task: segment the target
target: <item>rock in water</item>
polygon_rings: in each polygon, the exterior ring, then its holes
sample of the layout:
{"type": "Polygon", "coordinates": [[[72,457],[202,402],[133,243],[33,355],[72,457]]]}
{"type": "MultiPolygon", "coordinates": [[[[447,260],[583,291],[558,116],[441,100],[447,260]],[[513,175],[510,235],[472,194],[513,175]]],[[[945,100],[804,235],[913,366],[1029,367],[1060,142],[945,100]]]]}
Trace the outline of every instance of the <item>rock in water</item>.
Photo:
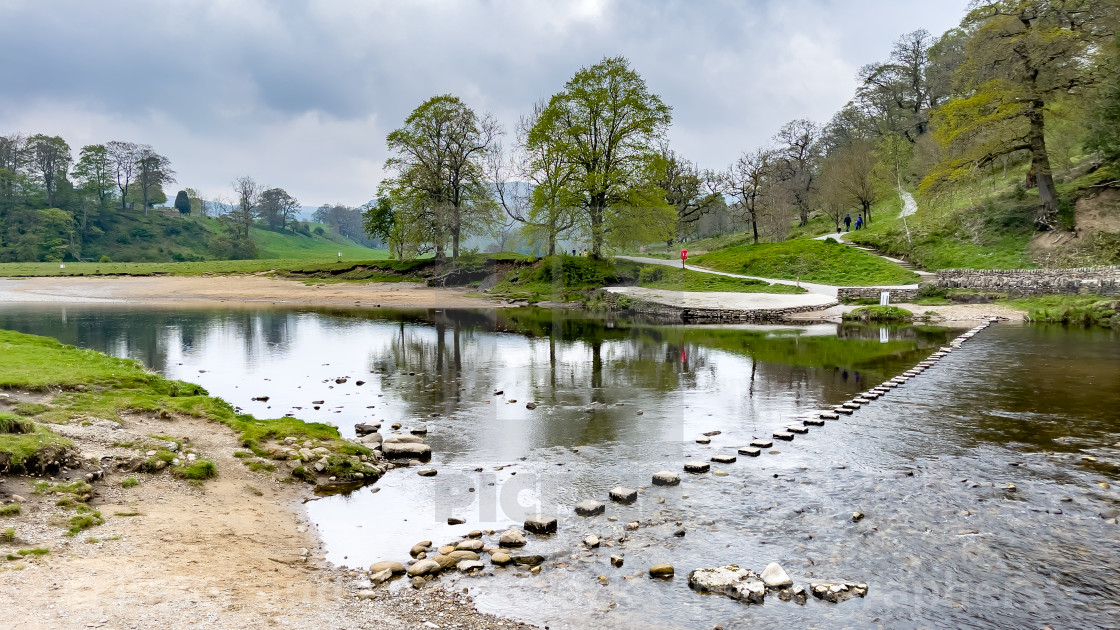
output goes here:
{"type": "Polygon", "coordinates": [[[393,578],[394,572],[389,569],[385,569],[375,573],[371,572],[369,577],[370,581],[373,585],[379,585],[393,578]]]}
{"type": "Polygon", "coordinates": [[[461,525],[466,523],[465,519],[460,518],[456,517],[449,517],[447,520],[448,525],[461,525]]]}
{"type": "Polygon", "coordinates": [[[499,545],[503,547],[520,547],[525,545],[527,541],[524,535],[520,530],[511,529],[502,533],[499,539],[499,545]]]}
{"type": "Polygon", "coordinates": [[[583,543],[586,547],[591,548],[597,548],[600,546],[601,542],[598,536],[591,535],[584,539],[583,543]]]}
{"type": "Polygon", "coordinates": [[[766,566],[761,575],[761,579],[768,588],[781,588],[793,585],[793,581],[778,563],[771,563],[766,566]]]}
{"type": "Polygon", "coordinates": [[[663,563],[659,563],[650,567],[649,574],[651,578],[672,578],[674,575],[674,568],[671,564],[663,563]]]}
{"type": "Polygon", "coordinates": [[[636,490],[623,487],[616,487],[610,491],[609,498],[613,501],[628,504],[635,502],[637,500],[638,494],[636,490]]]}
{"type": "Polygon", "coordinates": [[[524,529],[529,532],[542,535],[554,533],[557,531],[557,518],[537,514],[527,519],[524,523],[524,529]]]}
{"type": "Polygon", "coordinates": [[[738,453],[742,455],[753,457],[757,457],[761,454],[761,449],[754,447],[742,447],[738,449],[738,453]]]}
{"type": "Polygon", "coordinates": [[[811,583],[810,590],[814,597],[832,603],[839,603],[857,597],[865,597],[868,589],[868,585],[861,583],[840,582],[836,583],[811,583]]]}
{"type": "Polygon", "coordinates": [[[425,560],[420,560],[408,568],[407,573],[411,576],[420,576],[439,573],[441,566],[438,562],[430,559],[423,559],[425,560]]]}
{"type": "Polygon", "coordinates": [[[420,476],[428,477],[432,477],[437,475],[437,470],[428,468],[424,469],[421,469],[416,472],[420,476]]]}
{"type": "Polygon", "coordinates": [[[678,474],[670,471],[659,471],[653,475],[652,481],[654,485],[665,486],[672,486],[679,485],[680,481],[680,478],[678,474]]]}
{"type": "Polygon", "coordinates": [[[710,464],[706,462],[694,461],[684,463],[684,470],[687,472],[697,474],[710,472],[710,464]]]}
{"type": "Polygon", "coordinates": [[[490,557],[492,564],[499,566],[504,566],[512,562],[512,558],[507,554],[503,552],[494,552],[490,557]]]}
{"type": "Polygon", "coordinates": [[[392,561],[380,561],[370,566],[369,571],[370,574],[375,574],[387,569],[394,575],[405,573],[406,569],[404,565],[398,562],[392,561]]]}
{"type": "Polygon", "coordinates": [[[391,459],[418,459],[422,461],[428,461],[431,457],[431,448],[427,445],[423,444],[392,441],[392,438],[386,439],[382,447],[382,451],[385,457],[391,459]]]}
{"type": "Polygon", "coordinates": [[[481,561],[475,560],[464,560],[458,563],[457,567],[459,571],[464,573],[476,570],[481,570],[486,566],[481,561]]]}
{"type": "Polygon", "coordinates": [[[590,499],[577,503],[575,506],[575,511],[577,515],[584,516],[594,516],[602,514],[605,512],[605,506],[601,503],[590,499]]]}
{"type": "Polygon", "coordinates": [[[737,460],[736,456],[730,455],[715,455],[711,457],[711,461],[713,462],[725,464],[735,463],[737,460]]]}
{"type": "Polygon", "coordinates": [[[623,566],[624,562],[624,558],[619,555],[611,555],[610,560],[613,567],[619,568],[623,566]]]}
{"type": "Polygon", "coordinates": [[[721,567],[696,569],[689,574],[689,588],[699,592],[708,592],[722,595],[751,604],[763,604],[767,588],[758,575],[748,569],[742,569],[736,565],[728,565],[721,567]]]}

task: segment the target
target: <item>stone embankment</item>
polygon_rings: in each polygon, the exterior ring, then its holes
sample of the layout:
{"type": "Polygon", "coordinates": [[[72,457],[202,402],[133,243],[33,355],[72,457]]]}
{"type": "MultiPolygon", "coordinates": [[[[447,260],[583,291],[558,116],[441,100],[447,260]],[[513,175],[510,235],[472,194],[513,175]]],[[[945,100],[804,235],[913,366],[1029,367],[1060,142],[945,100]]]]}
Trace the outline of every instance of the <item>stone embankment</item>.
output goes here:
{"type": "Polygon", "coordinates": [[[885,292],[889,293],[891,303],[907,302],[918,299],[919,295],[919,288],[913,288],[852,287],[839,287],[837,290],[837,297],[841,300],[865,300],[869,299],[880,300],[881,293],[885,292]]]}
{"type": "Polygon", "coordinates": [[[954,269],[937,271],[936,286],[947,289],[967,289],[1005,293],[1014,297],[1023,297],[1043,295],[1084,295],[1120,296],[1120,266],[1064,269],[1002,270],[972,270],[954,269]]]}
{"type": "Polygon", "coordinates": [[[624,293],[616,289],[599,291],[598,297],[610,310],[621,311],[638,314],[660,320],[688,323],[772,323],[784,321],[788,316],[800,313],[821,311],[836,306],[838,302],[832,299],[804,299],[804,295],[788,294],[730,294],[735,297],[756,296],[769,302],[789,302],[792,304],[775,307],[765,306],[738,308],[730,304],[722,306],[691,306],[683,304],[691,298],[700,299],[711,294],[693,294],[678,291],[671,298],[679,303],[669,303],[669,299],[657,301],[636,296],[633,292],[624,293]]]}

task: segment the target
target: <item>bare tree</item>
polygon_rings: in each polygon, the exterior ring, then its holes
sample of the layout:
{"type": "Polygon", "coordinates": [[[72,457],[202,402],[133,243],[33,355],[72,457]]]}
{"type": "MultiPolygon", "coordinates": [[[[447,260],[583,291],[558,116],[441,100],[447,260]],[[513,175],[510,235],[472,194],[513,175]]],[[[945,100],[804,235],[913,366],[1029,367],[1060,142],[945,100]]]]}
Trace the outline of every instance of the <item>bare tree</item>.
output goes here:
{"type": "Polygon", "coordinates": [[[250,229],[257,212],[260,199],[261,187],[253,178],[246,176],[236,179],[233,184],[234,191],[237,196],[237,203],[227,215],[234,227],[233,235],[246,241],[250,240],[250,229]]]}
{"type": "Polygon", "coordinates": [[[798,119],[788,123],[781,128],[775,138],[779,145],[778,154],[778,171],[792,203],[798,209],[800,226],[807,226],[818,182],[819,166],[822,150],[821,140],[822,130],[818,124],[806,119],[798,119]]]}
{"type": "Polygon", "coordinates": [[[866,224],[871,222],[871,207],[882,198],[883,185],[877,169],[877,162],[874,145],[871,140],[860,139],[843,149],[833,152],[826,161],[824,168],[824,178],[828,180],[827,188],[838,201],[859,208],[866,224]]]}
{"type": "Polygon", "coordinates": [[[768,149],[759,149],[743,154],[723,176],[725,190],[737,200],[731,208],[732,213],[742,220],[749,221],[751,226],[754,244],[759,243],[759,214],[762,207],[763,197],[770,183],[769,178],[773,176],[774,153],[768,149]]]}

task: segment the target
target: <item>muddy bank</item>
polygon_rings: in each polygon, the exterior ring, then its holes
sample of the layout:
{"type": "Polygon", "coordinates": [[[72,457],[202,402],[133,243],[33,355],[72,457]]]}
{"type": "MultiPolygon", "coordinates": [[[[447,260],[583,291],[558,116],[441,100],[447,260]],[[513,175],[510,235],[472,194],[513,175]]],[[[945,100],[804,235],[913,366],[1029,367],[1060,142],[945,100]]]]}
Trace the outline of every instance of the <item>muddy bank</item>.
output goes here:
{"type": "Polygon", "coordinates": [[[131,277],[79,278],[68,277],[0,278],[0,303],[105,303],[157,305],[162,304],[263,304],[424,308],[494,308],[503,305],[490,299],[469,296],[466,289],[428,287],[424,284],[405,282],[312,284],[263,276],[220,276],[216,277],[131,277]]]}
{"type": "MultiPolygon", "coordinates": [[[[274,626],[301,628],[416,628],[432,620],[438,627],[511,628],[519,624],[475,612],[469,595],[433,588],[397,594],[379,593],[375,600],[358,600],[359,575],[325,563],[314,527],[307,522],[301,502],[312,495],[308,484],[281,481],[267,471],[252,472],[234,455],[239,445],[234,431],[215,423],[189,418],[128,414],[122,424],[90,418],[79,424],[50,426],[73,441],[83,463],[78,468],[64,468],[54,477],[0,477],[0,506],[19,505],[18,513],[0,517],[0,530],[12,529],[13,539],[2,541],[0,605],[18,626],[28,628],[86,627],[235,628],[274,626]],[[135,455],[153,436],[170,437],[217,465],[217,478],[193,483],[163,471],[149,473],[121,468],[115,464],[135,455]],[[105,522],[69,535],[64,521],[74,512],[62,502],[77,502],[98,513],[105,522]],[[42,482],[66,484],[88,480],[93,488],[89,498],[38,486],[42,482]]],[[[46,399],[10,390],[0,410],[12,409],[16,403],[42,403],[46,399]]]]}

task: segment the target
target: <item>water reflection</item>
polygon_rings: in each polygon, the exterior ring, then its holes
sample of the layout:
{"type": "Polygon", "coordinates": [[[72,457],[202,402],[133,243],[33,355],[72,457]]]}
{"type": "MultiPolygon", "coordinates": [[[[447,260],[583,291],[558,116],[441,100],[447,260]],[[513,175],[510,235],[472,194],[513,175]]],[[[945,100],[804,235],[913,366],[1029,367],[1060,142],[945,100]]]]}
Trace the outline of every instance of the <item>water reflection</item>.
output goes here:
{"type": "Polygon", "coordinates": [[[310,420],[335,421],[348,433],[353,422],[370,420],[427,426],[439,475],[434,480],[395,470],[369,491],[308,504],[333,561],[359,566],[385,558],[403,559],[416,540],[449,541],[471,529],[499,529],[538,509],[554,512],[563,520],[557,536],[533,540],[529,551],[551,556],[540,577],[512,569],[484,579],[443,578],[469,588],[482,608],[556,627],[668,628],[825,627],[945,627],[1108,626],[1120,611],[1120,532],[1097,513],[1120,502],[1113,485],[1120,465],[1120,340],[1115,332],[998,325],[907,386],[846,418],[776,447],[781,453],[719,466],[727,475],[687,476],[680,488],[650,488],[650,472],[724,452],[783,427],[808,409],[834,404],[911,366],[945,342],[950,332],[938,327],[670,327],[608,317],[530,309],[502,311],[191,311],[39,308],[0,311],[0,325],[138,359],[176,378],[192,380],[260,417],[291,413],[310,420]],[[779,560],[797,581],[855,579],[872,584],[868,599],[832,606],[813,601],[804,607],[773,601],[755,609],[689,592],[683,575],[691,568],[736,562],[757,569],[779,560]],[[575,518],[570,506],[586,497],[602,500],[615,484],[644,490],[634,506],[609,505],[607,517],[575,518]],[[672,562],[679,572],[674,582],[651,582],[643,571],[654,562],[672,562]],[[595,552],[581,550],[580,540],[593,532],[614,545],[595,552]],[[608,555],[622,552],[627,559],[623,570],[609,566],[608,555]],[[696,435],[718,429],[710,447],[695,443],[696,435]],[[466,518],[466,526],[448,526],[447,516],[466,518]],[[267,404],[248,400],[259,393],[273,396],[267,404]],[[623,529],[628,520],[643,523],[636,532],[623,529]],[[850,517],[856,509],[868,515],[856,524],[850,517]]]}

